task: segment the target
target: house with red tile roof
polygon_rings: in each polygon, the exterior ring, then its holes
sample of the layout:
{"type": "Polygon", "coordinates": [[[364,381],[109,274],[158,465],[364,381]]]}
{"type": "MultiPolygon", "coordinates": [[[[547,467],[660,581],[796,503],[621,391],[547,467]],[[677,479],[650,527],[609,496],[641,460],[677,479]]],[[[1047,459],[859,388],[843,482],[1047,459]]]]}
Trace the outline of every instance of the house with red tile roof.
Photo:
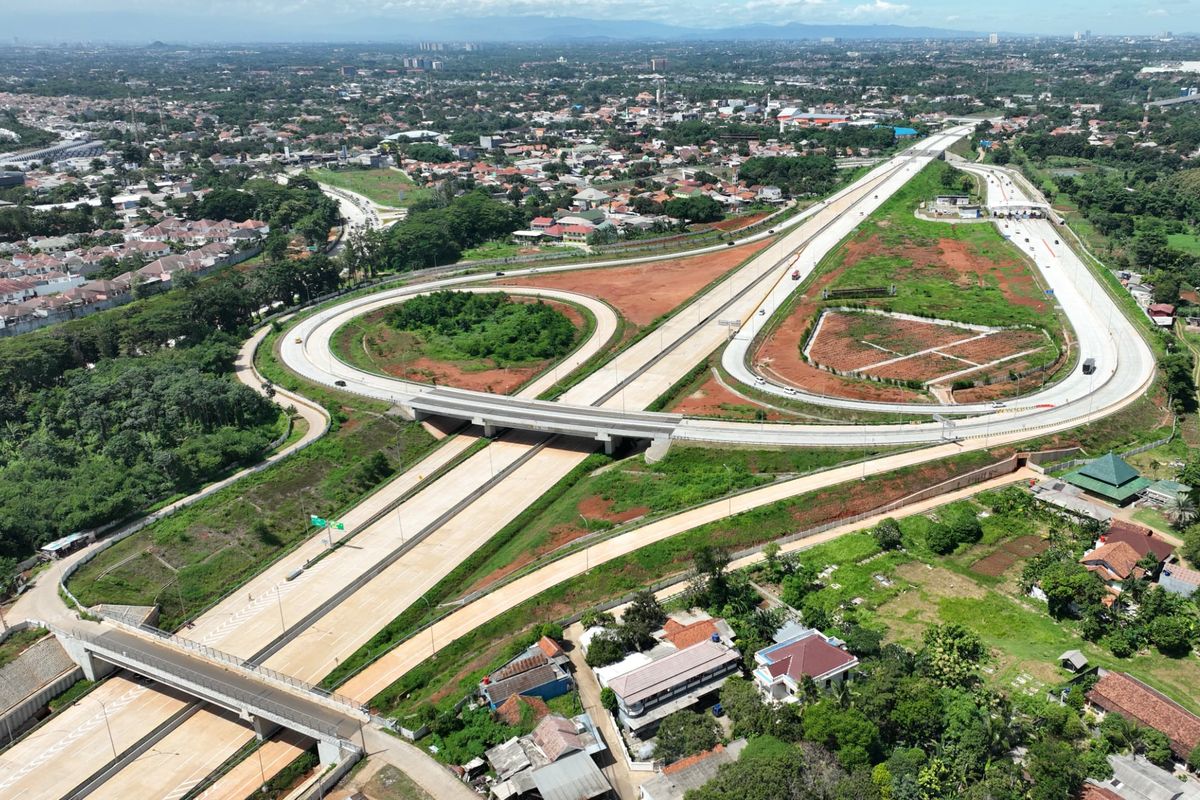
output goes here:
{"type": "Polygon", "coordinates": [[[783,702],[797,702],[806,676],[812,679],[818,687],[827,688],[846,679],[848,675],[859,663],[857,658],[845,650],[840,642],[811,628],[792,638],[766,648],[755,653],[756,668],[752,672],[753,680],[768,699],[783,702]]]}
{"type": "Polygon", "coordinates": [[[1127,674],[1101,669],[1099,680],[1087,694],[1086,699],[1093,712],[1102,717],[1107,713],[1117,713],[1142,725],[1158,730],[1168,738],[1172,751],[1178,759],[1184,760],[1200,742],[1200,717],[1188,711],[1156,690],[1127,674]]]}

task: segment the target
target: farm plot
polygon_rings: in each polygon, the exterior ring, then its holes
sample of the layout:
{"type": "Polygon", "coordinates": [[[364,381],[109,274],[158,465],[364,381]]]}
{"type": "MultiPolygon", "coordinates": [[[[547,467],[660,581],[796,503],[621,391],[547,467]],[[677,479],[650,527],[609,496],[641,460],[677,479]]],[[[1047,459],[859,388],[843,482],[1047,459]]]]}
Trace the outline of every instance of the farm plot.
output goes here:
{"type": "Polygon", "coordinates": [[[1038,536],[1025,535],[1004,543],[992,553],[970,565],[970,570],[979,574],[994,577],[1001,576],[1017,563],[1044,552],[1049,546],[1049,541],[1038,536]]]}

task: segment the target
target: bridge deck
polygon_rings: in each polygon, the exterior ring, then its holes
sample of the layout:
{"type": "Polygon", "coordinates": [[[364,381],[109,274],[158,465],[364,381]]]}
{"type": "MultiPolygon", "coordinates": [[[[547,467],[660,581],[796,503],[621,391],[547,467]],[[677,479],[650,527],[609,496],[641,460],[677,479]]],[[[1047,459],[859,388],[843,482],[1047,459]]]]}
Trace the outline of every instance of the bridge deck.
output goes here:
{"type": "Polygon", "coordinates": [[[503,427],[580,436],[616,436],[630,438],[664,438],[670,436],[682,419],[682,415],[642,412],[624,412],[619,410],[589,407],[569,406],[546,401],[520,400],[505,396],[494,397],[450,389],[439,388],[412,397],[407,403],[414,411],[503,427]]]}
{"type": "Polygon", "coordinates": [[[239,713],[263,718],[285,727],[325,740],[349,742],[358,733],[360,724],[367,720],[367,713],[356,714],[349,708],[342,709],[336,704],[296,688],[287,687],[245,668],[225,664],[149,636],[120,628],[80,622],[58,633],[79,641],[93,656],[136,673],[164,682],[192,695],[239,713]]]}

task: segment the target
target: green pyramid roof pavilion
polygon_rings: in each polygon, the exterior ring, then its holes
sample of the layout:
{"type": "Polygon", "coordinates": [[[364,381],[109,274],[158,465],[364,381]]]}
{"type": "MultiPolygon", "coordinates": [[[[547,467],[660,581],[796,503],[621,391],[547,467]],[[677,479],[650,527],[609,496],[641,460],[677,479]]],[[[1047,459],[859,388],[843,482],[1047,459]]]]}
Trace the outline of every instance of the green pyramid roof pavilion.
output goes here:
{"type": "Polygon", "coordinates": [[[1111,452],[1092,461],[1075,471],[1063,476],[1063,480],[1084,490],[1111,500],[1122,505],[1150,485],[1151,481],[1143,477],[1120,457],[1111,452]]]}

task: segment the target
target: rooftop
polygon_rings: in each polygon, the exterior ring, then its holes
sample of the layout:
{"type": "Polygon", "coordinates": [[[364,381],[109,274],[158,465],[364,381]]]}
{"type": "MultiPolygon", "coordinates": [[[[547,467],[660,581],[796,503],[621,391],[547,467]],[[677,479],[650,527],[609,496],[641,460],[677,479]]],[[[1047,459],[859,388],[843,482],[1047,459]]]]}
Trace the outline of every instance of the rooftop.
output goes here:
{"type": "Polygon", "coordinates": [[[1157,691],[1125,673],[1105,672],[1087,696],[1090,702],[1107,711],[1117,712],[1139,723],[1156,729],[1166,735],[1176,756],[1185,759],[1196,745],[1200,743],[1200,719],[1157,691]]]}
{"type": "Polygon", "coordinates": [[[712,670],[718,669],[739,658],[737,651],[723,645],[706,640],[616,677],[608,684],[626,705],[632,705],[712,670]]]}

